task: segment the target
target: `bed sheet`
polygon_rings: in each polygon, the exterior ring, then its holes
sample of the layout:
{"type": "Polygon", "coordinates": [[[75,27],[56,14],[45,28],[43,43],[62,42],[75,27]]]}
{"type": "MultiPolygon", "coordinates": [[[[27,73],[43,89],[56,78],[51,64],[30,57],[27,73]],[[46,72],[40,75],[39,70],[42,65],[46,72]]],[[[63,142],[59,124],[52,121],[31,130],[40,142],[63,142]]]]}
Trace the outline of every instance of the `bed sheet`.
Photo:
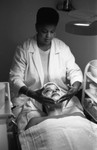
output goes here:
{"type": "Polygon", "coordinates": [[[38,124],[33,126],[26,130],[21,132],[19,135],[20,145],[21,143],[22,150],[97,150],[97,124],[94,123],[90,121],[83,117],[79,116],[70,116],[66,117],[57,119],[47,119],[38,124]]]}

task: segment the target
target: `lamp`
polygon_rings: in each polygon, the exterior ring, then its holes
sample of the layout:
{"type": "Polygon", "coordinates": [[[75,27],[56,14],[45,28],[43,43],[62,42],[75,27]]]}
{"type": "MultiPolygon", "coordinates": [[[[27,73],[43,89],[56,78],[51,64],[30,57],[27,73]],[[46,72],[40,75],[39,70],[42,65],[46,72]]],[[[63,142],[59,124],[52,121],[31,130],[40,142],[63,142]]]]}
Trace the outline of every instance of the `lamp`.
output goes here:
{"type": "Polygon", "coordinates": [[[86,35],[90,36],[97,35],[97,21],[91,22],[89,22],[85,21],[87,22],[83,21],[72,21],[67,23],[66,23],[65,27],[65,31],[72,34],[82,35],[86,35]]]}
{"type": "Polygon", "coordinates": [[[57,7],[58,10],[67,11],[68,12],[75,9],[74,8],[72,5],[72,1],[70,0],[65,0],[62,2],[58,2],[57,7]]]}
{"type": "Polygon", "coordinates": [[[71,0],[64,0],[63,5],[63,10],[66,11],[70,11],[74,9],[72,5],[71,0]]]}

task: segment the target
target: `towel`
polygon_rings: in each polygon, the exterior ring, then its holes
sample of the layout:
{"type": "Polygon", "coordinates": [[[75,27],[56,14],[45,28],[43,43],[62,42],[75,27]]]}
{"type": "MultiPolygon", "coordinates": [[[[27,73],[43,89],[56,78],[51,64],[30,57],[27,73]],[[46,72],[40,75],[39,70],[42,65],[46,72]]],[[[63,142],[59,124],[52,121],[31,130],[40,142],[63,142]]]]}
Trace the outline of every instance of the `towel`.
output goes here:
{"type": "Polygon", "coordinates": [[[79,116],[70,116],[61,118],[56,119],[52,118],[51,119],[47,119],[43,121],[38,124],[31,127],[24,131],[21,131],[19,134],[19,138],[22,150],[97,150],[97,124],[94,123],[90,121],[83,117],[79,116]]]}

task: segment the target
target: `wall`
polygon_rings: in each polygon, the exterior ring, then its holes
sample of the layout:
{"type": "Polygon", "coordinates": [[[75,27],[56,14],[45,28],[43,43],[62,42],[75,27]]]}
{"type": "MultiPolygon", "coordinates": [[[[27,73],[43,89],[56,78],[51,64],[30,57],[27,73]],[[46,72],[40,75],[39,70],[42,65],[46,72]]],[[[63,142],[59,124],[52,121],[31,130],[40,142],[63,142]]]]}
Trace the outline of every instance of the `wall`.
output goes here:
{"type": "Polygon", "coordinates": [[[58,37],[64,41],[71,49],[71,50],[75,56],[76,60],[77,64],[78,63],[84,73],[84,70],[87,63],[93,59],[97,59],[97,36],[87,36],[72,34],[65,32],[65,23],[70,22],[68,21],[76,20],[71,17],[67,15],[67,13],[59,11],[60,17],[60,21],[57,29],[57,33],[58,37]]]}
{"type": "MultiPolygon", "coordinates": [[[[17,45],[18,44],[30,37],[35,33],[34,22],[35,24],[35,15],[38,8],[42,6],[50,6],[55,8],[57,3],[59,0],[4,0],[0,0],[0,81],[8,81],[8,76],[14,52],[17,45]]],[[[79,64],[82,69],[83,70],[87,62],[92,59],[97,58],[96,50],[97,46],[96,42],[97,38],[96,36],[89,37],[85,36],[80,36],[69,34],[65,32],[65,23],[73,19],[72,17],[68,16],[65,12],[59,11],[60,17],[60,21],[57,30],[57,37],[61,38],[64,41],[69,45],[73,53],[75,54],[77,63],[79,64]]],[[[96,11],[97,7],[96,2],[97,4],[96,0],[90,1],[92,0],[72,0],[73,6],[77,9],[87,9],[92,11],[96,11]]],[[[64,0],[60,0],[61,1],[63,1],[64,0]]]]}
{"type": "Polygon", "coordinates": [[[86,10],[94,12],[97,12],[97,0],[92,0],[94,1],[90,0],[72,0],[72,2],[75,8],[77,9],[86,10]]]}
{"type": "MultiPolygon", "coordinates": [[[[59,11],[60,17],[60,21],[57,29],[57,33],[58,37],[62,39],[67,45],[69,45],[72,51],[76,58],[76,62],[78,63],[84,73],[84,70],[87,63],[93,59],[97,59],[97,36],[88,36],[76,35],[68,33],[65,32],[65,24],[70,21],[80,20],[74,17],[69,16],[67,12],[61,11],[59,11]]],[[[90,0],[72,0],[72,3],[75,9],[83,11],[89,11],[93,13],[97,13],[96,10],[97,12],[97,1],[95,0],[93,2],[90,0]]]]}
{"type": "Polygon", "coordinates": [[[55,5],[56,1],[54,0],[16,0],[0,0],[0,81],[8,81],[9,70],[10,68],[14,52],[16,48],[17,44],[18,44],[30,37],[35,33],[34,22],[35,24],[35,17],[37,9],[42,6],[46,6],[55,7],[55,5]]]}

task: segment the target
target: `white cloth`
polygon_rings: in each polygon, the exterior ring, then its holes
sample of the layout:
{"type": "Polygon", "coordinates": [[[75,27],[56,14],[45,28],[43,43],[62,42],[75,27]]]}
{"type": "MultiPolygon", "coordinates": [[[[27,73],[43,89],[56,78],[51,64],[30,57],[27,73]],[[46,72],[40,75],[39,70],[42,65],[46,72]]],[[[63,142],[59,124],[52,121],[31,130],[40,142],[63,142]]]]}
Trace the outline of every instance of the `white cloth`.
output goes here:
{"type": "Polygon", "coordinates": [[[84,118],[79,116],[69,116],[71,117],[66,117],[58,119],[48,119],[36,125],[31,127],[25,131],[24,131],[19,134],[19,138],[22,149],[23,150],[97,150],[97,124],[95,124],[84,118]]]}
{"type": "Polygon", "coordinates": [[[50,49],[49,49],[46,51],[44,51],[40,49],[39,51],[40,53],[41,60],[44,73],[44,83],[45,85],[48,81],[49,83],[49,76],[48,72],[49,62],[49,57],[50,49]]]}
{"type": "MultiPolygon", "coordinates": [[[[12,102],[18,105],[20,104],[21,98],[22,97],[18,97],[18,92],[20,88],[21,87],[25,85],[33,90],[38,89],[42,87],[44,83],[44,74],[41,59],[39,52],[39,49],[37,45],[36,37],[32,37],[34,38],[27,40],[29,41],[24,42],[23,46],[19,46],[17,49],[14,57],[12,66],[10,70],[10,82],[11,94],[12,102]],[[18,100],[16,102],[16,98],[17,96],[18,100]]],[[[82,82],[83,80],[83,76],[81,71],[79,67],[75,62],[75,59],[69,48],[65,43],[60,40],[56,38],[55,37],[52,41],[51,46],[49,61],[49,70],[48,68],[49,81],[55,82],[58,86],[64,89],[66,88],[66,76],[70,81],[72,85],[75,81],[79,81],[82,82]]],[[[34,105],[36,105],[39,109],[41,109],[41,105],[37,102],[33,100],[34,105]]],[[[34,106],[33,105],[33,110],[34,108],[34,106]]]]}
{"type": "MultiPolygon", "coordinates": [[[[30,119],[32,118],[45,116],[45,115],[42,110],[38,109],[35,105],[34,106],[30,99],[27,99],[27,102],[24,102],[26,103],[20,106],[18,106],[14,109],[13,110],[14,115],[17,117],[17,122],[18,128],[20,131],[25,129],[26,126],[30,119]]],[[[65,106],[66,102],[67,101],[63,102],[63,106],[62,109],[60,113],[60,115],[64,114],[67,115],[71,115],[76,112],[76,113],[79,112],[83,115],[83,109],[80,103],[80,102],[77,97],[74,96],[70,101],[66,107],[65,106]]],[[[18,102],[18,99],[17,100],[18,102]]],[[[59,116],[59,113],[58,114],[59,116]]]]}

